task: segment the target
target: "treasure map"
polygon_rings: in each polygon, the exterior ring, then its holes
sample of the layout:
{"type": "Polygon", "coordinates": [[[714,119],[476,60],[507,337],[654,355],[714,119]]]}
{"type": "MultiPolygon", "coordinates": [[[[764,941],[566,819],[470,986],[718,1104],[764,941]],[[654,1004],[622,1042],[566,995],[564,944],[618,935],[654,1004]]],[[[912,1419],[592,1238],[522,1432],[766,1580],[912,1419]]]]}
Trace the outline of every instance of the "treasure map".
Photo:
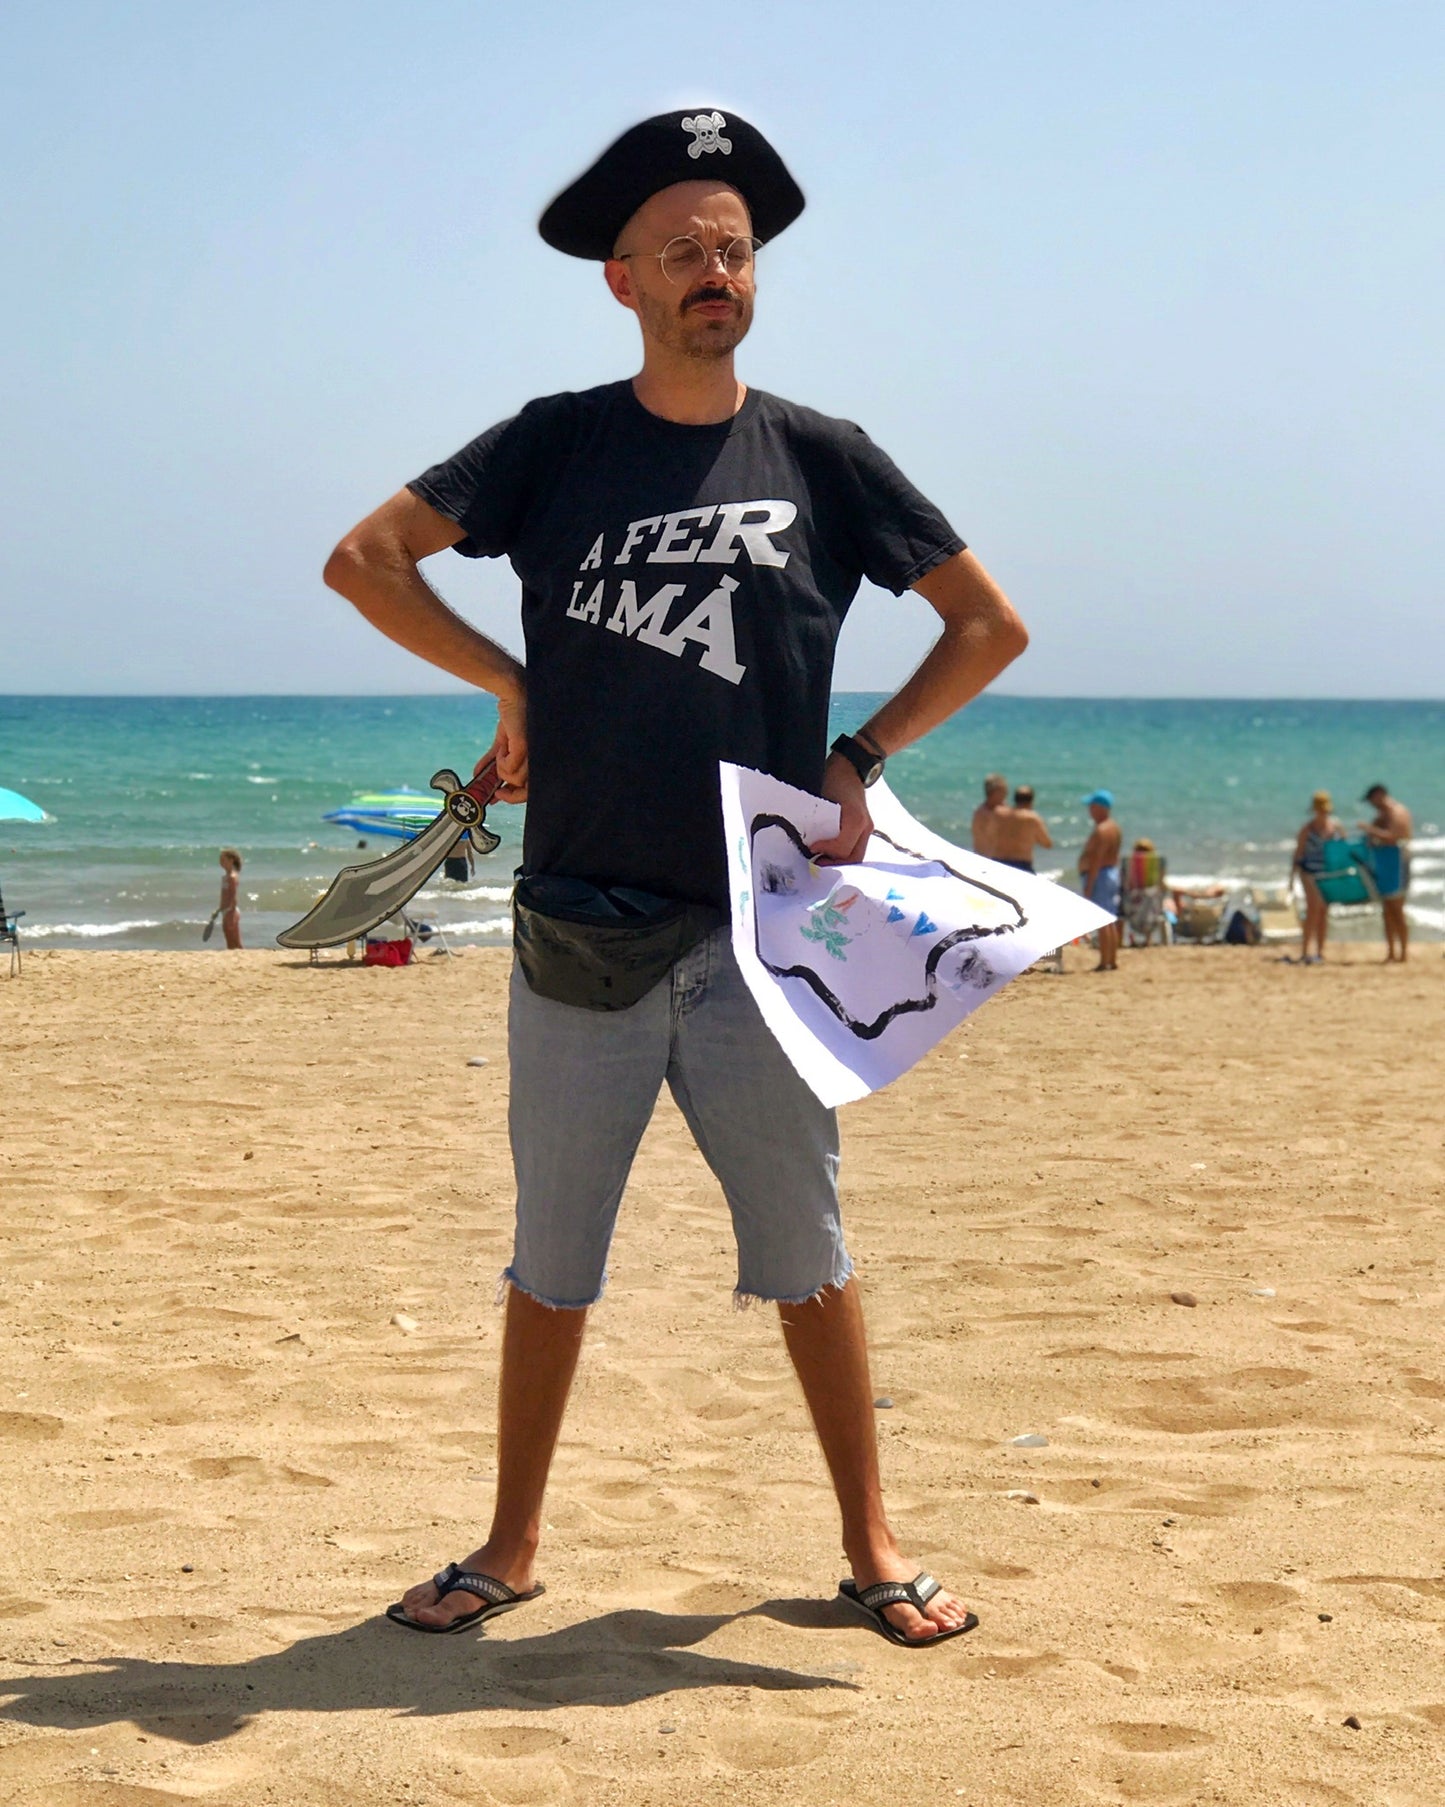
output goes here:
{"type": "Polygon", "coordinates": [[[767,1023],[800,1074],[827,1106],[853,1101],[899,1077],[969,1014],[1041,956],[1113,920],[1107,911],[1054,883],[955,847],[913,819],[881,780],[867,792],[874,828],[862,863],[817,865],[807,849],[837,832],[838,806],[749,769],[721,764],[724,828],[728,840],[733,942],[739,965],[767,1023]]]}

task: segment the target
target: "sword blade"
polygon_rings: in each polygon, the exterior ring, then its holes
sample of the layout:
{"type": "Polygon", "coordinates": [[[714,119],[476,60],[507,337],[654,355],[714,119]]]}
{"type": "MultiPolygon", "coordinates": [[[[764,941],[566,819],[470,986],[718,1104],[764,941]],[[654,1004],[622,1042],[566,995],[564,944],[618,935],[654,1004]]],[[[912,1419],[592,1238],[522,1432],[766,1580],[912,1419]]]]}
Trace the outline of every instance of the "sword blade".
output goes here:
{"type": "Polygon", "coordinates": [[[309,914],[276,936],[280,946],[302,949],[329,947],[359,938],[401,909],[413,897],[466,830],[445,811],[413,840],[378,860],[342,869],[309,914]]]}

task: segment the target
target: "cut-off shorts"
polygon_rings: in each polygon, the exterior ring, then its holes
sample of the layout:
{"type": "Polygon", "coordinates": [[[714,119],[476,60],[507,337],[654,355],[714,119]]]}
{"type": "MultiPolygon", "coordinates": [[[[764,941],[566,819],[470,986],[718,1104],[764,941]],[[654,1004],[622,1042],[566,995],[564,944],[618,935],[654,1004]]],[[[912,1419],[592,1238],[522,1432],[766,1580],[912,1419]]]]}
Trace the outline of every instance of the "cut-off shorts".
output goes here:
{"type": "Polygon", "coordinates": [[[837,1188],[839,1146],[836,1116],[804,1084],[765,1024],[739,970],[726,926],[699,943],[637,1004],[616,1013],[589,1010],[538,997],[514,966],[509,1009],[510,1096],[509,1125],[518,1191],[514,1253],[503,1279],[548,1306],[582,1309],[600,1298],[618,1208],[635,1153],[665,1081],[728,1202],[738,1249],[737,1299],[800,1302],[846,1282],[852,1270],[841,1227],[837,1188]]]}

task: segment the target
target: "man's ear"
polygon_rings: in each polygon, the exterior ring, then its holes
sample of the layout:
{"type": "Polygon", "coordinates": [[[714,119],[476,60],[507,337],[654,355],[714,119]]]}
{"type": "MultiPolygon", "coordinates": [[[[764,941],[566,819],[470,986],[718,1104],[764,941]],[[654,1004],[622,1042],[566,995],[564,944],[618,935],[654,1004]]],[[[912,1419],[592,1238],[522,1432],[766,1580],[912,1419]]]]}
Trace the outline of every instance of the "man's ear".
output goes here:
{"type": "Polygon", "coordinates": [[[632,311],[636,312],[636,302],[629,265],[625,260],[613,258],[605,261],[603,267],[604,278],[614,298],[622,305],[632,311]]]}

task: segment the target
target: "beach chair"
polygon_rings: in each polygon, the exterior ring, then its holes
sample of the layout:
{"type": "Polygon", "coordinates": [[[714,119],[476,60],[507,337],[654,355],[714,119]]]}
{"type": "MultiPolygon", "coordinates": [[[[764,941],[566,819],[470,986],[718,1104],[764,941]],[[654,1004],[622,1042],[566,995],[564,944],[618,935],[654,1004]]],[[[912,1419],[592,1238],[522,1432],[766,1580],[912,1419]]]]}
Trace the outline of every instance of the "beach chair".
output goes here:
{"type": "Polygon", "coordinates": [[[1326,904],[1351,905],[1379,903],[1379,893],[1373,862],[1373,850],[1367,841],[1338,839],[1323,842],[1324,870],[1314,876],[1326,904]]]}
{"type": "Polygon", "coordinates": [[[0,896],[0,946],[8,945],[10,949],[10,978],[16,977],[21,971],[21,953],[18,926],[19,918],[24,915],[24,911],[10,913],[6,911],[2,896],[0,896]]]}
{"type": "Polygon", "coordinates": [[[1156,939],[1163,945],[1173,940],[1173,930],[1167,913],[1165,885],[1166,860],[1156,852],[1135,852],[1126,855],[1121,863],[1120,925],[1123,944],[1129,946],[1148,946],[1156,939]]]}

